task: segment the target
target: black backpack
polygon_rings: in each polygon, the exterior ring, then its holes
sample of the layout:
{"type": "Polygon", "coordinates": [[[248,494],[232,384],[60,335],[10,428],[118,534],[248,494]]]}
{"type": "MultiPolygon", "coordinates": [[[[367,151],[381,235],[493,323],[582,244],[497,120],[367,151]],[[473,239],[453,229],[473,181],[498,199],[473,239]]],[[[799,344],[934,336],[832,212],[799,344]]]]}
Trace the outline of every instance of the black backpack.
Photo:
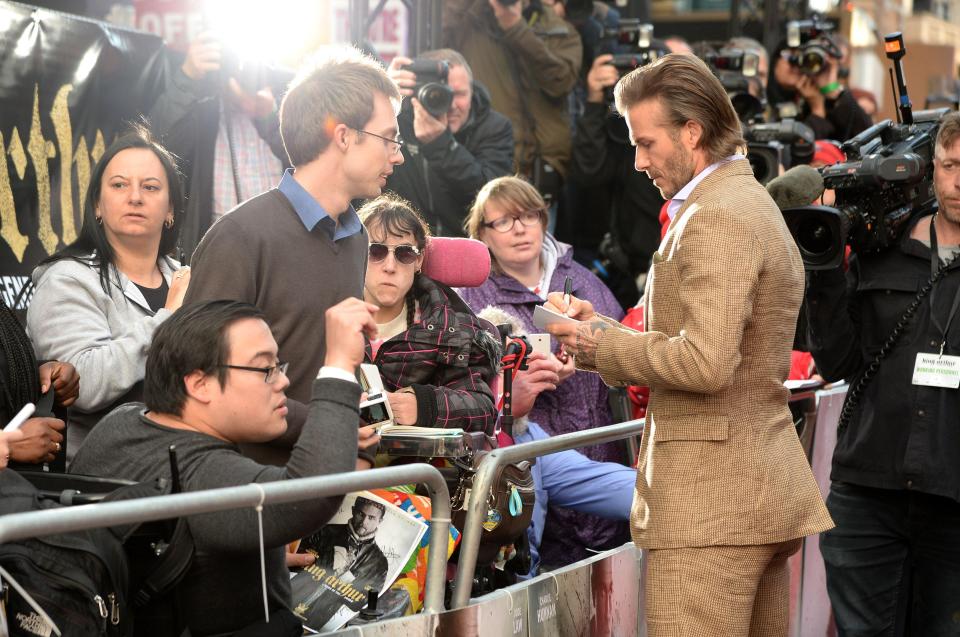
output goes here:
{"type": "MultiPolygon", "coordinates": [[[[10,636],[48,637],[55,633],[45,619],[16,588],[14,581],[28,593],[57,626],[64,637],[155,635],[181,633],[175,619],[161,628],[150,621],[139,622],[134,631],[134,613],[154,617],[159,604],[175,605],[175,595],[168,594],[184,575],[192,562],[194,548],[185,519],[171,523],[155,523],[82,531],[14,542],[0,545],[0,565],[9,575],[3,574],[3,599],[10,636]]],[[[58,507],[68,503],[84,503],[93,500],[117,500],[167,494],[171,491],[169,480],[161,479],[148,483],[100,480],[68,475],[41,474],[30,476],[41,488],[13,470],[0,471],[0,515],[58,507]],[[86,491],[92,486],[111,491],[105,496],[94,489],[92,498],[77,488],[58,491],[51,487],[51,481],[80,486],[86,491]]]]}

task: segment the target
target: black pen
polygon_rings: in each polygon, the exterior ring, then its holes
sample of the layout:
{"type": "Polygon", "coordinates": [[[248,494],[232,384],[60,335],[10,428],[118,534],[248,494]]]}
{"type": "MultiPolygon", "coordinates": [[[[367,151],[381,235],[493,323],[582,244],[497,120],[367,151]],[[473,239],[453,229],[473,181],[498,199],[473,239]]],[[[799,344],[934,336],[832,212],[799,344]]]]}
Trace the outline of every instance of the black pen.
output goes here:
{"type": "Polygon", "coordinates": [[[573,282],[571,277],[567,276],[565,280],[564,287],[564,293],[563,300],[568,310],[569,308],[570,302],[573,289],[573,282]]]}

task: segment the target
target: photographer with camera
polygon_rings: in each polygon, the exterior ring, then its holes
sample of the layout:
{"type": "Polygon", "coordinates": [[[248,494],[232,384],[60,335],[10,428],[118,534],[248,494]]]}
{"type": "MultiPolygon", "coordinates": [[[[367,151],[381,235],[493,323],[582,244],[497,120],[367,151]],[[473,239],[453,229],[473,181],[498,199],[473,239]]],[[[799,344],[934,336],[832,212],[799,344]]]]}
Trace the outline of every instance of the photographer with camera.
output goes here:
{"type": "Polygon", "coordinates": [[[851,94],[840,82],[842,52],[831,38],[831,27],[815,20],[810,23],[798,23],[799,40],[777,48],[773,57],[767,89],[769,102],[779,119],[794,117],[812,128],[817,139],[848,140],[869,127],[873,123],[851,94]]]}
{"type": "Polygon", "coordinates": [[[960,302],[960,194],[960,114],[952,111],[941,120],[934,147],[933,188],[940,209],[915,215],[895,244],[881,252],[854,250],[846,276],[840,267],[810,272],[806,299],[810,344],[819,371],[828,382],[846,377],[852,383],[839,428],[827,505],[837,527],[824,534],[819,545],[826,565],[827,587],[840,634],[956,635],[956,607],[960,589],[960,455],[960,398],[957,371],[960,367],[960,330],[953,324],[960,302]]]}
{"type": "Polygon", "coordinates": [[[494,178],[511,174],[513,167],[513,134],[510,120],[491,108],[489,92],[474,80],[472,70],[461,54],[449,49],[425,52],[415,60],[399,56],[392,60],[388,72],[406,98],[398,116],[400,134],[406,143],[401,149],[406,161],[395,168],[387,183],[387,188],[409,201],[420,210],[437,236],[463,236],[462,225],[474,197],[483,185],[494,178]]]}
{"type": "Polygon", "coordinates": [[[165,89],[147,115],[153,134],[182,161],[181,167],[186,177],[187,209],[180,237],[180,244],[188,259],[210,225],[240,203],[277,185],[289,161],[280,138],[277,97],[283,92],[282,82],[272,86],[266,70],[241,67],[235,56],[226,51],[214,33],[204,32],[191,43],[181,65],[176,54],[169,55],[165,89]]]}
{"type": "Polygon", "coordinates": [[[609,109],[611,92],[621,73],[612,63],[614,55],[604,54],[596,58],[586,78],[587,92],[584,110],[576,122],[571,167],[571,181],[587,190],[591,196],[590,206],[595,210],[609,210],[609,231],[600,246],[598,256],[607,274],[605,281],[623,308],[636,304],[650,260],[660,241],[659,211],[665,201],[646,173],[633,170],[633,151],[624,121],[609,109]]]}
{"type": "Polygon", "coordinates": [[[581,40],[575,28],[538,0],[451,0],[444,3],[444,40],[447,46],[461,52],[469,63],[477,79],[490,91],[492,107],[512,121],[515,146],[514,157],[516,170],[530,180],[543,195],[551,210],[555,212],[567,173],[571,150],[571,137],[568,110],[568,96],[578,81],[582,60],[581,40]]]}

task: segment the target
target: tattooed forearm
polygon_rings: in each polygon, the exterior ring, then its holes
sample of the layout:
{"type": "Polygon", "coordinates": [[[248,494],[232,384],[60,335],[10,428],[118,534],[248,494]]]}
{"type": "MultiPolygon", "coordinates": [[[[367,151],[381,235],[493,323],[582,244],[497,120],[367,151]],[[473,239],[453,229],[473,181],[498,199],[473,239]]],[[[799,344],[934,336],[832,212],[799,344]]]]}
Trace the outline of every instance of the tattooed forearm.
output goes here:
{"type": "Polygon", "coordinates": [[[610,329],[610,325],[600,319],[587,322],[581,322],[577,328],[576,333],[576,355],[581,364],[595,367],[597,350],[599,342],[606,330],[610,329]]]}

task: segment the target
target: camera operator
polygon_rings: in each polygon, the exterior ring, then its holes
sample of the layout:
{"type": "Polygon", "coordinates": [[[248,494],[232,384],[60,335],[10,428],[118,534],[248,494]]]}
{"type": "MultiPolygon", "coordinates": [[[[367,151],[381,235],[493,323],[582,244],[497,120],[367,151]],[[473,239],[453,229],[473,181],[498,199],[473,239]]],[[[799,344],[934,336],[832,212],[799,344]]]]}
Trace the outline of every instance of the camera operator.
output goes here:
{"type": "Polygon", "coordinates": [[[816,75],[807,75],[789,59],[791,49],[781,45],[775,53],[768,83],[768,99],[772,108],[780,111],[780,118],[793,116],[813,129],[817,139],[834,139],[846,141],[871,126],[872,122],[851,94],[839,81],[840,69],[840,59],[826,54],[824,68],[816,75]]]}
{"type": "Polygon", "coordinates": [[[513,167],[513,135],[510,120],[491,108],[489,92],[474,79],[472,71],[463,56],[449,48],[420,54],[420,59],[447,63],[449,70],[446,80],[453,97],[449,110],[437,118],[414,96],[414,89],[419,83],[416,73],[405,68],[414,61],[400,56],[393,58],[388,73],[406,98],[398,118],[400,135],[407,142],[401,149],[406,162],[396,167],[387,181],[387,189],[395,192],[412,203],[420,210],[437,236],[464,236],[462,226],[474,197],[483,185],[494,178],[511,174],[513,167]]]}
{"type": "Polygon", "coordinates": [[[471,66],[476,78],[490,91],[492,107],[512,121],[515,145],[514,158],[517,170],[531,181],[543,195],[552,211],[556,208],[567,172],[571,151],[571,138],[567,98],[578,79],[582,57],[581,41],[576,29],[538,0],[451,0],[444,3],[444,40],[447,46],[461,52],[471,66]]]}
{"type": "MultiPolygon", "coordinates": [[[[584,110],[576,123],[571,168],[571,180],[590,194],[590,207],[594,210],[610,211],[609,232],[601,245],[599,258],[606,261],[607,283],[623,307],[630,307],[636,304],[642,284],[638,279],[648,269],[651,257],[660,241],[659,211],[665,201],[646,173],[633,170],[633,152],[624,120],[610,111],[609,93],[620,77],[619,71],[611,63],[613,56],[607,53],[596,58],[586,78],[587,92],[584,110]]],[[[597,223],[595,219],[581,219],[584,225],[597,223]]],[[[587,227],[582,227],[576,236],[588,234],[587,227]]]]}
{"type": "MultiPolygon", "coordinates": [[[[182,168],[186,177],[187,210],[179,242],[188,258],[212,223],[240,203],[276,185],[289,163],[279,133],[278,108],[276,98],[283,90],[281,85],[271,87],[265,73],[241,74],[236,65],[227,63],[230,57],[214,34],[205,31],[191,43],[181,65],[167,71],[165,89],[148,114],[152,133],[182,161],[182,168]]],[[[174,64],[180,59],[172,55],[170,59],[174,64]]]]}
{"type": "Polygon", "coordinates": [[[880,253],[853,254],[846,277],[840,268],[810,273],[806,301],[810,341],[818,369],[827,381],[848,378],[856,389],[848,395],[834,453],[831,489],[827,504],[837,527],[823,535],[820,546],[826,567],[828,591],[840,634],[957,635],[956,611],[960,588],[960,405],[956,379],[960,361],[960,329],[953,323],[960,301],[960,215],[960,114],[953,112],[943,118],[936,138],[933,177],[939,212],[914,219],[896,245],[880,253]],[[941,267],[945,271],[925,296],[920,291],[941,267]],[[878,353],[895,331],[901,334],[885,356],[878,353]],[[907,308],[919,298],[914,315],[906,319],[907,308]]]}

